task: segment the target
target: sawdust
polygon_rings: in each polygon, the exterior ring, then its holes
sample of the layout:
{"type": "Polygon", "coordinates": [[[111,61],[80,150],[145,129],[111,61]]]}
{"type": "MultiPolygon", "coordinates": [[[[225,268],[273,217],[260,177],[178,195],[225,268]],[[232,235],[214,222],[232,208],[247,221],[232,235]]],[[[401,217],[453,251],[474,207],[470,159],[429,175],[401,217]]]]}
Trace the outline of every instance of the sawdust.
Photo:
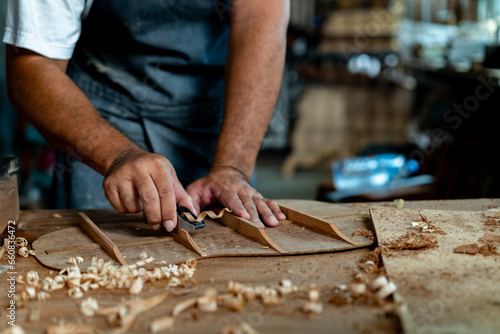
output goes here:
{"type": "Polygon", "coordinates": [[[490,218],[486,220],[485,225],[492,226],[500,226],[500,222],[495,219],[491,218],[490,218]]]}
{"type": "Polygon", "coordinates": [[[368,230],[366,230],[356,229],[352,235],[353,237],[356,236],[362,236],[367,238],[370,240],[374,240],[374,234],[372,231],[368,230]]]}
{"type": "Polygon", "coordinates": [[[500,250],[494,245],[489,243],[485,245],[480,247],[479,248],[479,253],[483,255],[483,256],[496,255],[500,255],[500,250]]]}
{"type": "Polygon", "coordinates": [[[454,253],[456,253],[472,255],[480,254],[484,256],[496,255],[500,255],[500,252],[498,248],[494,245],[490,243],[486,243],[488,244],[481,246],[476,245],[478,244],[463,245],[456,248],[455,247],[454,253]]]}
{"type": "Polygon", "coordinates": [[[417,250],[430,248],[439,247],[439,244],[436,237],[432,235],[425,235],[418,233],[414,231],[408,231],[407,234],[389,242],[385,243],[384,246],[390,249],[398,251],[401,250],[417,250]]]}
{"type": "Polygon", "coordinates": [[[446,235],[447,233],[443,231],[438,227],[433,224],[428,219],[425,215],[422,215],[419,211],[419,214],[421,218],[421,222],[413,222],[412,225],[412,229],[418,230],[419,232],[426,233],[435,233],[439,234],[446,235]]]}

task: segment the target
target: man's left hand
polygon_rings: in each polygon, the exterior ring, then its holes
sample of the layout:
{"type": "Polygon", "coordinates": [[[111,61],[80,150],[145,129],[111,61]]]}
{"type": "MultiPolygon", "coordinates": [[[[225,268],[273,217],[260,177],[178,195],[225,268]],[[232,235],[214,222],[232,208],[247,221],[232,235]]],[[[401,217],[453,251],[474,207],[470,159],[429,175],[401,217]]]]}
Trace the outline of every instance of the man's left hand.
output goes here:
{"type": "Polygon", "coordinates": [[[278,220],[283,220],[287,218],[275,201],[264,199],[262,195],[250,185],[246,177],[236,169],[225,166],[214,169],[206,176],[196,181],[187,187],[186,190],[191,197],[198,212],[200,212],[200,207],[211,205],[219,203],[225,206],[229,209],[236,215],[249,220],[264,227],[263,223],[268,226],[274,226],[278,225],[278,220]]]}

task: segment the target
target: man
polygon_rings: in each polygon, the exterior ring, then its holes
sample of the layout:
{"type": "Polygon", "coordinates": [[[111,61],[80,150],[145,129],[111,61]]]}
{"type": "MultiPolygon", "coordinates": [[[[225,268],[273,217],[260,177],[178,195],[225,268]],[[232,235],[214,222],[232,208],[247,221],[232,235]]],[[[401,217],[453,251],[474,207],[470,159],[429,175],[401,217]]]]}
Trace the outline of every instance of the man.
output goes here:
{"type": "Polygon", "coordinates": [[[289,5],[287,0],[192,0],[179,2],[174,0],[52,0],[43,2],[28,0],[9,0],[4,41],[7,45],[7,75],[9,96],[18,111],[27,118],[58,151],[54,179],[54,197],[58,207],[79,208],[100,208],[110,204],[120,213],[132,213],[144,210],[149,226],[158,231],[162,225],[170,232],[177,225],[176,206],[184,206],[196,213],[204,206],[220,203],[237,215],[272,227],[285,217],[275,202],[263,198],[250,184],[259,148],[269,122],[279,90],[283,69],[289,5]]]}

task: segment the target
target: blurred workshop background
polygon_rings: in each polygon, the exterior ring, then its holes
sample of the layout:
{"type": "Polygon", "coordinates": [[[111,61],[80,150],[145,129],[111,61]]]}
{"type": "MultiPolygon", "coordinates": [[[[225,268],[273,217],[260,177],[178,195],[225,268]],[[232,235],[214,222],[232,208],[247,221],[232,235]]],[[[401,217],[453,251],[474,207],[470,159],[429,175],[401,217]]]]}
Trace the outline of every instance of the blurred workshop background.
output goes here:
{"type": "MultiPolygon", "coordinates": [[[[287,60],[280,96],[258,160],[256,173],[257,187],[265,197],[313,199],[332,202],[372,201],[401,199],[443,199],[500,197],[500,171],[498,167],[500,111],[500,0],[291,0],[291,16],[288,34],[287,60]]],[[[6,92],[5,69],[3,65],[0,74],[0,157],[12,153],[18,155],[21,167],[19,175],[21,209],[44,208],[51,183],[54,153],[35,129],[17,116],[8,100],[6,92]]],[[[0,56],[3,64],[5,45],[1,44],[0,56]]],[[[5,14],[5,0],[1,5],[2,18],[5,14]]]]}

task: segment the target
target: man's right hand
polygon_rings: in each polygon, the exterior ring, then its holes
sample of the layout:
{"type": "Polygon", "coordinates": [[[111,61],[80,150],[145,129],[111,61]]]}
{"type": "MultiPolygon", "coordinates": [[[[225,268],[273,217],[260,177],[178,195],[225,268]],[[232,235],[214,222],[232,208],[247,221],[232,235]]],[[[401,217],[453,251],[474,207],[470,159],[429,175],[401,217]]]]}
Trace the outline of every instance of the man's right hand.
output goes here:
{"type": "Polygon", "coordinates": [[[103,184],[106,198],[119,213],[137,213],[143,209],[149,225],[155,230],[159,230],[162,224],[168,232],[172,231],[177,224],[177,205],[186,207],[196,214],[192,199],[183,188],[177,177],[173,166],[165,157],[138,149],[122,154],[117,158],[109,169],[103,184]]]}

